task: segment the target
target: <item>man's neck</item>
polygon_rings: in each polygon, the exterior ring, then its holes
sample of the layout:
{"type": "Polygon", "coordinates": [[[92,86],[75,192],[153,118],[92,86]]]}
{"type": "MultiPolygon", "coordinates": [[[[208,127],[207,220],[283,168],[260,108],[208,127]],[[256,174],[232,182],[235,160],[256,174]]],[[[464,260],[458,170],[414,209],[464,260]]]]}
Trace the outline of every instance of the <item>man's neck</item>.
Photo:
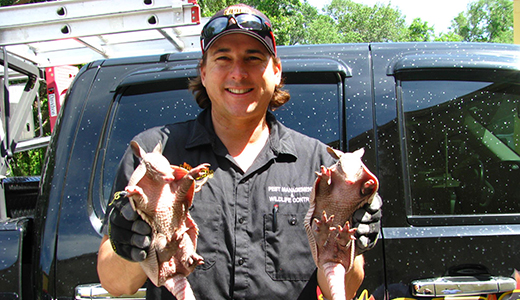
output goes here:
{"type": "Polygon", "coordinates": [[[240,168],[245,172],[252,164],[267,142],[269,135],[269,128],[267,124],[265,116],[262,119],[255,121],[240,122],[240,120],[236,120],[233,122],[224,122],[213,117],[213,125],[217,135],[228,150],[229,154],[233,157],[240,168]]]}

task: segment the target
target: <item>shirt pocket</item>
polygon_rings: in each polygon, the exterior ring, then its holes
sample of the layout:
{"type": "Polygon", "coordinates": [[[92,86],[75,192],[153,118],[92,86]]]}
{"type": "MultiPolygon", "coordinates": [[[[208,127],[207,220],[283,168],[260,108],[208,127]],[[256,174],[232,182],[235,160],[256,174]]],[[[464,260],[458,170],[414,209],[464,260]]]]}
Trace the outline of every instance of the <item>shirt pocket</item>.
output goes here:
{"type": "Polygon", "coordinates": [[[264,215],[264,233],[265,253],[266,257],[265,261],[267,274],[274,280],[308,280],[316,268],[309,246],[307,236],[304,227],[304,220],[305,214],[288,214],[276,213],[276,220],[273,219],[273,214],[264,215]]]}
{"type": "Polygon", "coordinates": [[[207,209],[202,205],[195,205],[189,210],[199,229],[199,234],[197,240],[197,248],[196,252],[204,258],[204,264],[197,266],[197,269],[204,270],[208,270],[215,264],[220,245],[219,238],[223,236],[222,230],[221,211],[220,206],[215,206],[211,209],[207,209]]]}

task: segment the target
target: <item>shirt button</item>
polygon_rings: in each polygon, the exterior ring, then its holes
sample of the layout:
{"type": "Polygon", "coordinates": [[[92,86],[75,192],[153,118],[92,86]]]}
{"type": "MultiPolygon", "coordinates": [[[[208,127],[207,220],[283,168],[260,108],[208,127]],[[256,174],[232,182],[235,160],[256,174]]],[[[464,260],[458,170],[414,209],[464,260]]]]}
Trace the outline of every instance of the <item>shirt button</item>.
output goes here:
{"type": "Polygon", "coordinates": [[[295,217],[290,217],[288,221],[290,225],[294,225],[293,226],[297,224],[297,218],[295,217]]]}
{"type": "Polygon", "coordinates": [[[242,224],[245,222],[245,218],[241,217],[238,219],[238,221],[241,225],[242,224]]]}
{"type": "Polygon", "coordinates": [[[241,265],[243,265],[245,261],[245,259],[243,258],[239,258],[238,260],[238,264],[241,265]]]}

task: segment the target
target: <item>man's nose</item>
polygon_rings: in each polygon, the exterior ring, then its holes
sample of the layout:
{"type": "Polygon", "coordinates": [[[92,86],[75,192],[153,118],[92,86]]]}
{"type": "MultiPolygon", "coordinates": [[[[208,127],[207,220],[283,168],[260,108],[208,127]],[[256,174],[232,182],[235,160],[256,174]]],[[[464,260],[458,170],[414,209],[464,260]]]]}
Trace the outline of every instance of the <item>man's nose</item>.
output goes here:
{"type": "Polygon", "coordinates": [[[245,78],[248,76],[247,70],[243,62],[240,62],[238,61],[234,63],[232,67],[231,74],[233,79],[238,80],[245,78]]]}

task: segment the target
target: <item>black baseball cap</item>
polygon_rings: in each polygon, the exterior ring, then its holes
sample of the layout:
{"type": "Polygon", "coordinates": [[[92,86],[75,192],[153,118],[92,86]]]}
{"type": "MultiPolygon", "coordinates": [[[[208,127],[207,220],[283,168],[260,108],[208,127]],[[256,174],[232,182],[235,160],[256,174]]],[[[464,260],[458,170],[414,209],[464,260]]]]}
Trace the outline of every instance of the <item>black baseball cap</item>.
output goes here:
{"type": "Polygon", "coordinates": [[[276,56],[276,45],[274,35],[272,31],[270,20],[263,13],[256,9],[244,4],[237,4],[228,7],[217,12],[206,24],[203,28],[201,34],[201,46],[203,54],[219,38],[228,34],[237,33],[247,34],[261,42],[272,55],[276,56]]]}

